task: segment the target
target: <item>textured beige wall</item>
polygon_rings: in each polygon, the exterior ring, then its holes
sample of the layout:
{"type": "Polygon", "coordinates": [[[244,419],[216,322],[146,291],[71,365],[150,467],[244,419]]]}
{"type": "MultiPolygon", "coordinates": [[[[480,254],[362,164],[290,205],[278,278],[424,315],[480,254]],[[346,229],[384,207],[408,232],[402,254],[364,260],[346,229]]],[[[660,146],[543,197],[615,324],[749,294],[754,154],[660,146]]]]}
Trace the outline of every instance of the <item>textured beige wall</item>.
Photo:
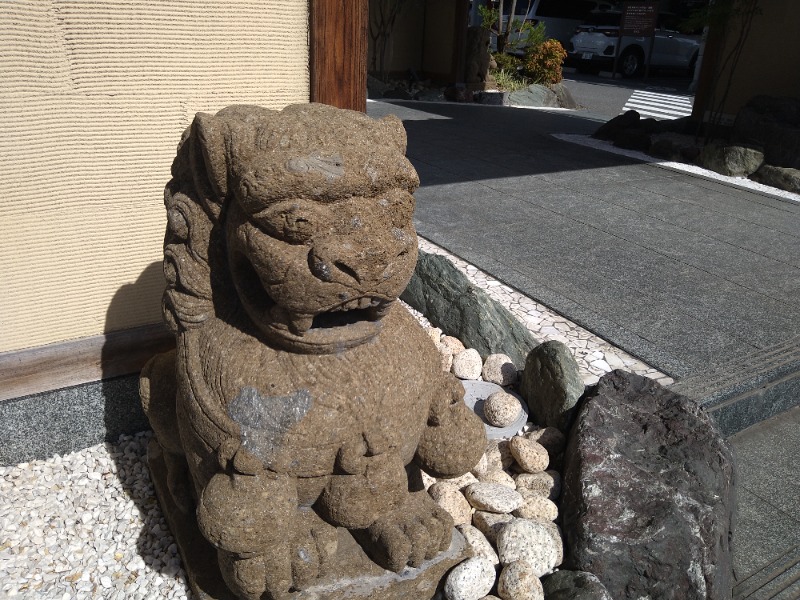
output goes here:
{"type": "Polygon", "coordinates": [[[215,111],[234,103],[254,103],[274,108],[308,100],[308,0],[214,0],[19,0],[0,2],[0,187],[0,353],[158,322],[163,281],[159,266],[164,225],[163,190],[181,133],[198,111],[215,111]]]}

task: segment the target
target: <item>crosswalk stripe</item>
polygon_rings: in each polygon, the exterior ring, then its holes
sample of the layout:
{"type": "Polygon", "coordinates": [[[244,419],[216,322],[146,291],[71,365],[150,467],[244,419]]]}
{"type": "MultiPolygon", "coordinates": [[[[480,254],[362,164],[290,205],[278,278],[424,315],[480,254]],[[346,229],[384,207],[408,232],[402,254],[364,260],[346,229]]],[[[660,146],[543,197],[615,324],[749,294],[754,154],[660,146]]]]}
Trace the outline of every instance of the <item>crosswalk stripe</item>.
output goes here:
{"type": "Polygon", "coordinates": [[[631,104],[629,103],[626,107],[623,112],[629,110],[635,110],[643,116],[649,116],[665,118],[677,118],[691,114],[691,110],[683,111],[676,111],[658,108],[646,105],[640,105],[635,103],[631,104]]]}
{"type": "Polygon", "coordinates": [[[631,95],[621,111],[635,110],[643,116],[664,119],[673,119],[691,115],[693,101],[693,97],[636,90],[631,95]]]}

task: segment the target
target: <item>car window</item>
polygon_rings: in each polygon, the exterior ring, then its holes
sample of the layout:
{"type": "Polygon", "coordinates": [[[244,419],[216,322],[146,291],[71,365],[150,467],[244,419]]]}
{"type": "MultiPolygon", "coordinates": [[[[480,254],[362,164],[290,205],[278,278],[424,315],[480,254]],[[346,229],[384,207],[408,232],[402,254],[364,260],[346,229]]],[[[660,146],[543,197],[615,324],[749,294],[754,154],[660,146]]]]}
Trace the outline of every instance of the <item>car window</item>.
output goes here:
{"type": "Polygon", "coordinates": [[[518,0],[514,8],[514,14],[517,16],[523,16],[527,14],[534,2],[527,0],[518,0]]]}

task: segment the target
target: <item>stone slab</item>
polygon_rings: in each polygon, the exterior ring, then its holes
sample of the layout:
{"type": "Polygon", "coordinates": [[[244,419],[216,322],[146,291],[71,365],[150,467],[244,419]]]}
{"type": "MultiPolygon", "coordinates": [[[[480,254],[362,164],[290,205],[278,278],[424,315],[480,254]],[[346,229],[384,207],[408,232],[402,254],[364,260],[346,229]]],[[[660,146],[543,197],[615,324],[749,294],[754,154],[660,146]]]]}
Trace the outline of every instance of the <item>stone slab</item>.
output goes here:
{"type": "Polygon", "coordinates": [[[130,434],[149,429],[149,425],[142,411],[138,390],[138,374],[103,380],[7,400],[0,402],[0,465],[9,465],[76,451],[106,441],[114,441],[122,434],[130,434]]]}
{"type": "Polygon", "coordinates": [[[721,364],[717,367],[672,384],[671,389],[695,400],[709,412],[725,435],[729,436],[800,404],[800,335],[782,343],[749,353],[746,357],[721,364]]]}

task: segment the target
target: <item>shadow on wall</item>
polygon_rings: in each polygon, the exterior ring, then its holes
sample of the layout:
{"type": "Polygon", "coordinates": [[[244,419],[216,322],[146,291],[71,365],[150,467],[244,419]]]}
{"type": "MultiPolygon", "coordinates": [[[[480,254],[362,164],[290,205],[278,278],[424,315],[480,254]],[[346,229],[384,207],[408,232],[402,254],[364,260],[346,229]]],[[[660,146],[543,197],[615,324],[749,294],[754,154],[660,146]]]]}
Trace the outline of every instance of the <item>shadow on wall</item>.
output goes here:
{"type": "MultiPolygon", "coordinates": [[[[138,373],[150,357],[173,346],[175,341],[161,320],[156,323],[118,332],[108,336],[101,352],[102,378],[102,394],[104,402],[105,441],[115,442],[121,434],[131,434],[150,429],[141,407],[138,391],[138,373]]],[[[142,302],[160,302],[161,295],[157,290],[163,291],[165,284],[161,261],[151,264],[143,271],[134,283],[123,285],[114,295],[106,313],[106,330],[110,329],[130,316],[131,312],[143,312],[142,302]]]]}

